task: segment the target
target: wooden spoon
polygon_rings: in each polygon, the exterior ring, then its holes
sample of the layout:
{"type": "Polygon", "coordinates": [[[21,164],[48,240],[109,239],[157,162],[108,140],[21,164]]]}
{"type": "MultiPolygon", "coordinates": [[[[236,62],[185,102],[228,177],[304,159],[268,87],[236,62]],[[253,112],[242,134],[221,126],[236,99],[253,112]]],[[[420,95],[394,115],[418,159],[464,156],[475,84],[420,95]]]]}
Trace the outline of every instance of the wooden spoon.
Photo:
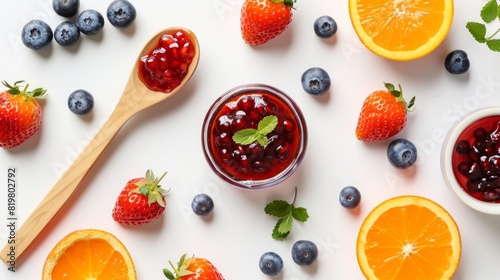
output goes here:
{"type": "Polygon", "coordinates": [[[172,27],[161,31],[153,37],[144,47],[137,58],[122,95],[110,117],[100,130],[53,187],[28,218],[21,225],[15,235],[15,244],[6,244],[0,253],[2,259],[6,264],[11,265],[16,261],[44,228],[69,199],[93,165],[120,129],[132,116],[140,111],[167,99],[179,92],[192,76],[198,64],[200,51],[197,39],[193,32],[187,29],[178,27],[172,27]],[[146,55],[155,48],[161,35],[180,29],[189,37],[195,48],[195,55],[181,84],[169,93],[157,92],[149,89],[139,80],[137,67],[142,56],[146,55]],[[12,251],[11,245],[15,247],[15,257],[8,256],[12,251]]]}

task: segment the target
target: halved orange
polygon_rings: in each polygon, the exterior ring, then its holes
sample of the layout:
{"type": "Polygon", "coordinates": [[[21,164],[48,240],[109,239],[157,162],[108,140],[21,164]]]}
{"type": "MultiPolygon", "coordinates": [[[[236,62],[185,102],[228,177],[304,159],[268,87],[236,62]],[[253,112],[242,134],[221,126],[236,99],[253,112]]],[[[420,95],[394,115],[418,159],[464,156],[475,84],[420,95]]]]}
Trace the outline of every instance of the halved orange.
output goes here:
{"type": "Polygon", "coordinates": [[[387,200],[378,205],[369,213],[362,224],[358,235],[356,248],[358,264],[366,278],[370,280],[412,280],[416,279],[431,280],[451,279],[457,268],[461,257],[461,236],[456,223],[449,213],[441,206],[432,200],[418,196],[399,196],[387,200]]]}
{"type": "Polygon", "coordinates": [[[110,233],[105,231],[94,229],[83,229],[72,232],[59,241],[49,254],[45,261],[42,274],[42,280],[57,280],[61,279],[82,280],[127,280],[136,279],[136,274],[134,265],[128,251],[119,239],[110,233]]]}
{"type": "Polygon", "coordinates": [[[451,26],[454,12],[453,0],[434,0],[430,1],[418,0],[349,0],[349,13],[351,21],[356,33],[364,45],[372,52],[382,57],[393,60],[402,61],[413,60],[425,56],[438,47],[447,35],[451,26]]]}

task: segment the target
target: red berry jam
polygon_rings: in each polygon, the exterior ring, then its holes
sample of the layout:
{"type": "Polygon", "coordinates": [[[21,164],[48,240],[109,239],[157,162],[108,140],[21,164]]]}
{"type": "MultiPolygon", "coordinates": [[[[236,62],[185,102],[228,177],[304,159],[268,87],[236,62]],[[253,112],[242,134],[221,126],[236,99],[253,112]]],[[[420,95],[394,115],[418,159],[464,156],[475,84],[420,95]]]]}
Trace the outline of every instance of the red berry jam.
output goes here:
{"type": "Polygon", "coordinates": [[[452,160],[454,174],[463,190],[476,199],[487,202],[500,203],[500,116],[491,116],[477,120],[466,128],[460,135],[455,144],[452,160]]]}
{"type": "Polygon", "coordinates": [[[168,93],[180,85],[187,73],[190,65],[195,54],[196,50],[188,35],[179,30],[169,33],[163,34],[159,39],[157,44],[150,53],[142,57],[139,62],[138,67],[139,78],[151,90],[168,93]]]}
{"type": "Polygon", "coordinates": [[[230,91],[216,102],[211,109],[205,120],[203,138],[205,155],[216,172],[231,183],[251,188],[259,188],[265,185],[274,185],[282,181],[291,174],[302,159],[306,144],[306,126],[301,112],[289,97],[273,88],[263,85],[248,85],[230,91]],[[268,142],[264,146],[255,141],[247,145],[239,144],[233,140],[233,135],[238,131],[249,128],[257,129],[260,121],[267,116],[277,116],[278,124],[267,136],[268,142]],[[269,181],[260,186],[259,182],[269,181]]]}

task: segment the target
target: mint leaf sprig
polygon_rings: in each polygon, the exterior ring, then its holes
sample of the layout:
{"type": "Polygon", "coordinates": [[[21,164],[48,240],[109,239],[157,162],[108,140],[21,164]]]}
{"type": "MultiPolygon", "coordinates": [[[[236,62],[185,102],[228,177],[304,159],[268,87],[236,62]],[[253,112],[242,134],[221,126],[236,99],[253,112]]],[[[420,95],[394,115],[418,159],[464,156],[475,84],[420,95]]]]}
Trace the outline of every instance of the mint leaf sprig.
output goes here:
{"type": "Polygon", "coordinates": [[[266,214],[277,217],[279,218],[272,232],[273,239],[280,240],[285,239],[289,234],[292,228],[294,219],[300,222],[305,222],[308,220],[309,216],[306,208],[302,207],[296,207],[295,203],[297,195],[297,188],[295,188],[295,194],[292,203],[282,200],[274,200],[267,204],[264,210],[266,214]]]}
{"type": "Polygon", "coordinates": [[[496,19],[500,20],[500,7],[497,2],[497,0],[490,0],[483,6],[480,12],[480,15],[483,22],[474,22],[472,21],[467,23],[466,27],[477,42],[481,43],[485,43],[489,49],[496,52],[500,52],[500,39],[494,38],[500,31],[500,27],[494,32],[491,35],[487,36],[487,31],[486,24],[490,23],[496,19]]]}
{"type": "Polygon", "coordinates": [[[276,127],[278,123],[278,119],[275,115],[270,115],[265,117],[259,121],[257,129],[249,128],[240,130],[235,133],[232,138],[235,143],[243,145],[248,145],[256,141],[262,146],[266,146],[268,143],[268,138],[266,135],[273,131],[276,127]]]}

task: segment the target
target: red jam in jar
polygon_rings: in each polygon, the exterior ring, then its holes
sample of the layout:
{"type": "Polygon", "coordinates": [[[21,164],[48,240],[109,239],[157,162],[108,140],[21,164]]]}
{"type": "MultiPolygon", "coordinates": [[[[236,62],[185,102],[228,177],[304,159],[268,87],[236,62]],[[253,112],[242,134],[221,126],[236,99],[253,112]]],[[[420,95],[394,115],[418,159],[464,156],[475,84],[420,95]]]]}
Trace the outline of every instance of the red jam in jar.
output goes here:
{"type": "Polygon", "coordinates": [[[478,120],[467,127],[460,135],[455,144],[452,159],[452,164],[455,177],[463,190],[473,197],[481,201],[496,203],[500,203],[500,116],[490,116],[478,120]]]}
{"type": "Polygon", "coordinates": [[[138,66],[138,72],[140,80],[151,90],[168,93],[180,85],[187,73],[190,65],[195,54],[196,50],[188,35],[180,30],[169,33],[163,34],[159,39],[157,44],[150,53],[141,57],[138,66]]]}
{"type": "Polygon", "coordinates": [[[305,150],[305,138],[306,129],[302,114],[298,108],[287,96],[280,92],[276,93],[273,89],[253,88],[251,86],[222,97],[222,101],[216,102],[205,120],[205,154],[217,172],[223,173],[233,181],[256,181],[272,179],[277,177],[295,167],[301,159],[305,150]],[[278,123],[274,129],[266,135],[268,140],[266,145],[262,145],[255,141],[249,144],[239,144],[233,139],[233,135],[237,132],[248,128],[257,129],[260,121],[267,116],[277,116],[278,123]]]}

